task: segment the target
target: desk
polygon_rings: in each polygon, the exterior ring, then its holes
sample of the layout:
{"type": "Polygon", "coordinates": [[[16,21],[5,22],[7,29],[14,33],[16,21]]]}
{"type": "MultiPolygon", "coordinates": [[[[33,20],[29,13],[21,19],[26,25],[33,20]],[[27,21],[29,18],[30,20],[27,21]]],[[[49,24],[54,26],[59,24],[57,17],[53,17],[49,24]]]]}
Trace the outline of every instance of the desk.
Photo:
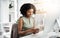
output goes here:
{"type": "Polygon", "coordinates": [[[60,37],[60,33],[51,32],[47,33],[45,33],[42,31],[38,33],[34,35],[35,34],[33,34],[26,36],[20,38],[50,38],[51,37],[52,38],[53,35],[54,38],[59,37],[60,37]]]}

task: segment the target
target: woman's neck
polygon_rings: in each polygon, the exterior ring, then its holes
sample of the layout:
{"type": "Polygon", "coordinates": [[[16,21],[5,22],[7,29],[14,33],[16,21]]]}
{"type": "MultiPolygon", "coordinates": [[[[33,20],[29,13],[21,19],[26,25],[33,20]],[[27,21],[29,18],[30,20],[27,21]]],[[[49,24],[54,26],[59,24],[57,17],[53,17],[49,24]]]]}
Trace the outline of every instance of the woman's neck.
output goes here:
{"type": "Polygon", "coordinates": [[[26,16],[26,18],[30,19],[30,17],[26,16]]]}

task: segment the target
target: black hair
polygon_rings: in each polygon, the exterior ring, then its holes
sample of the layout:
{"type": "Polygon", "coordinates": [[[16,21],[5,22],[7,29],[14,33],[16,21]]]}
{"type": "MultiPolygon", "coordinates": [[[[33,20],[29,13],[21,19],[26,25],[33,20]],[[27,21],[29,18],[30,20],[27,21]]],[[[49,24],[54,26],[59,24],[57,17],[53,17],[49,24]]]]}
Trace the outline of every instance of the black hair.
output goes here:
{"type": "Polygon", "coordinates": [[[20,9],[22,15],[25,16],[26,16],[27,12],[27,10],[31,9],[35,10],[33,12],[34,15],[36,11],[36,9],[34,5],[30,3],[25,3],[27,4],[23,4],[20,9]]]}

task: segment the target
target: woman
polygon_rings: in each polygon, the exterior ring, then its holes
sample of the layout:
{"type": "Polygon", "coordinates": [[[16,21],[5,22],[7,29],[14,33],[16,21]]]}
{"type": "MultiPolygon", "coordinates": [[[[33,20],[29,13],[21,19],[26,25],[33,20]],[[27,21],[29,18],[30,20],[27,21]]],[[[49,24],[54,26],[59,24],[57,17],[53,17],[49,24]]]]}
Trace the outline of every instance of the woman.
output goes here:
{"type": "Polygon", "coordinates": [[[20,10],[22,15],[24,15],[20,17],[18,21],[18,33],[21,37],[22,36],[28,35],[33,33],[34,34],[38,33],[39,31],[39,29],[37,28],[35,28],[34,22],[34,18],[32,17],[33,13],[34,15],[36,10],[34,5],[29,3],[24,4],[22,5],[20,10]]]}

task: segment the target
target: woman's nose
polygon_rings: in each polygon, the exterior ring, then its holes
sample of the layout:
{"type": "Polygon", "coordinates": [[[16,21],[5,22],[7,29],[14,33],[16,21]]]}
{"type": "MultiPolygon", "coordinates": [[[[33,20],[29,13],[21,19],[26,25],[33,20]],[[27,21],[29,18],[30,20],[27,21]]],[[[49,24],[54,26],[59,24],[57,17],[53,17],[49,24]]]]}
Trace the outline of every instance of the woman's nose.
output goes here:
{"type": "Polygon", "coordinates": [[[29,14],[32,15],[32,13],[29,14]]]}

